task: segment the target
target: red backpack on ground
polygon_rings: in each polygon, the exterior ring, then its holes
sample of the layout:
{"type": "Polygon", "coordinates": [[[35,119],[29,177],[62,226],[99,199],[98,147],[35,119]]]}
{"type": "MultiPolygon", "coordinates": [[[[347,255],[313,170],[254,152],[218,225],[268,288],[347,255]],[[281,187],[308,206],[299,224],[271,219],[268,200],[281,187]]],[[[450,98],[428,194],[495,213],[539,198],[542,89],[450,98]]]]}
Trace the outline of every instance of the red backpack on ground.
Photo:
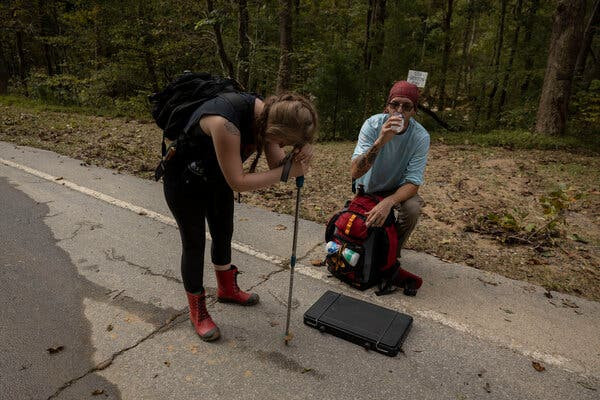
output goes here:
{"type": "Polygon", "coordinates": [[[335,242],[337,250],[328,253],[325,261],[332,275],[360,290],[365,290],[378,284],[377,296],[395,291],[394,286],[403,287],[406,295],[415,295],[422,282],[421,278],[402,269],[396,258],[398,242],[398,235],[395,225],[394,213],[391,211],[382,227],[367,228],[366,223],[367,214],[383,197],[369,194],[359,194],[347,202],[344,208],[330,219],[327,225],[325,237],[326,243],[335,242]],[[358,254],[358,260],[355,265],[351,264],[344,255],[345,248],[358,254]]]}

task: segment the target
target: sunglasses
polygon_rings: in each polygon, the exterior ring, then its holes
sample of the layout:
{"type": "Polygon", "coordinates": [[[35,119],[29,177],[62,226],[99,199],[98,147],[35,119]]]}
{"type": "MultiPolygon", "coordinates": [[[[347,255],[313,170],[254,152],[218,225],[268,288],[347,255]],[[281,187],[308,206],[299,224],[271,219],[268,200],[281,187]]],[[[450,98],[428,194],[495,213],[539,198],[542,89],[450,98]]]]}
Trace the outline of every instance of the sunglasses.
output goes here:
{"type": "Polygon", "coordinates": [[[413,108],[413,104],[409,102],[403,102],[391,101],[393,102],[388,102],[388,106],[392,108],[393,109],[397,110],[401,108],[404,111],[410,112],[413,108]]]}

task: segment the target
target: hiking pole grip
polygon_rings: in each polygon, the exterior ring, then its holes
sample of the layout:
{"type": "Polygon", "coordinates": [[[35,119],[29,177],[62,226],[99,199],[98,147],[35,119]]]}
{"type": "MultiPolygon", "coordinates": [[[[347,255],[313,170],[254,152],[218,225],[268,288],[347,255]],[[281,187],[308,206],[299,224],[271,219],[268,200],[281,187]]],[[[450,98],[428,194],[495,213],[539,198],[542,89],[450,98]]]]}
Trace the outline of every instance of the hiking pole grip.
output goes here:
{"type": "Polygon", "coordinates": [[[299,189],[303,187],[304,181],[304,176],[299,176],[295,178],[296,180],[296,187],[299,189]]]}

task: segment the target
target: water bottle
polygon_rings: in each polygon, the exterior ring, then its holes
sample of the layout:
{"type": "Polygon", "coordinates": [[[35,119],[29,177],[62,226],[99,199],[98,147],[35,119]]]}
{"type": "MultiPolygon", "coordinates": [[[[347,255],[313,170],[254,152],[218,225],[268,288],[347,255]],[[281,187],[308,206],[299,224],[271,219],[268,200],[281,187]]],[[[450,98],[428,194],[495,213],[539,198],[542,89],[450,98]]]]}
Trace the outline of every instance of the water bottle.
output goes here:
{"type": "Polygon", "coordinates": [[[328,254],[333,254],[339,251],[340,246],[339,245],[339,244],[333,241],[329,241],[326,245],[326,250],[328,254]]]}
{"type": "Polygon", "coordinates": [[[398,133],[400,133],[404,128],[404,117],[402,113],[398,112],[392,114],[393,117],[400,117],[400,121],[396,122],[393,123],[392,128],[392,129],[398,133]]]}
{"type": "MultiPolygon", "coordinates": [[[[350,249],[346,248],[342,251],[342,255],[349,265],[356,266],[360,257],[360,254],[350,249]]],[[[340,248],[339,244],[333,241],[331,241],[326,244],[326,249],[329,254],[333,254],[338,252],[340,248]]]]}
{"type": "Polygon", "coordinates": [[[347,261],[349,265],[353,266],[353,267],[357,265],[360,255],[359,253],[355,252],[354,251],[347,248],[345,248],[342,254],[346,261],[347,261]]]}

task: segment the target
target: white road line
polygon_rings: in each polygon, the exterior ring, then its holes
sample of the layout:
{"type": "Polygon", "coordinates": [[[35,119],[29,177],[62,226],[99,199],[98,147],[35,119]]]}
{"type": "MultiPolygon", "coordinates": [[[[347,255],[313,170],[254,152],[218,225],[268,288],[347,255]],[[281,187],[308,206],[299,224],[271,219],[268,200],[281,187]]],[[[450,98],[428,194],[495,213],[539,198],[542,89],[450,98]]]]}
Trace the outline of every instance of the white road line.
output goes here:
{"type": "MultiPolygon", "coordinates": [[[[72,182],[11,161],[0,158],[0,163],[23,171],[27,173],[69,188],[73,190],[103,201],[112,205],[123,208],[170,226],[177,227],[175,220],[161,214],[82,186],[72,182]]],[[[580,373],[586,373],[585,368],[570,360],[559,355],[544,354],[534,350],[526,349],[519,345],[513,344],[508,346],[515,351],[527,357],[533,357],[571,372],[580,373]]],[[[468,327],[432,310],[412,310],[415,314],[438,323],[485,340],[491,338],[479,334],[468,327]]],[[[246,244],[233,241],[231,246],[236,250],[276,265],[280,266],[284,263],[281,258],[261,252],[246,244]]],[[[296,264],[296,272],[326,282],[328,273],[321,269],[311,268],[301,264],[296,264]]],[[[381,304],[376,298],[372,299],[367,295],[361,296],[381,304]]],[[[207,231],[207,239],[211,239],[207,231]]]]}
{"type": "MultiPolygon", "coordinates": [[[[27,173],[57,184],[67,187],[73,190],[115,206],[137,213],[138,215],[145,216],[167,225],[177,227],[177,225],[174,219],[156,212],[127,202],[88,188],[82,186],[72,182],[17,163],[0,158],[0,163],[4,164],[10,167],[21,170],[27,173]]],[[[282,265],[283,261],[278,257],[261,252],[244,243],[233,241],[231,247],[238,251],[277,265],[282,265]]],[[[207,231],[207,238],[211,240],[210,234],[207,231]]]]}

